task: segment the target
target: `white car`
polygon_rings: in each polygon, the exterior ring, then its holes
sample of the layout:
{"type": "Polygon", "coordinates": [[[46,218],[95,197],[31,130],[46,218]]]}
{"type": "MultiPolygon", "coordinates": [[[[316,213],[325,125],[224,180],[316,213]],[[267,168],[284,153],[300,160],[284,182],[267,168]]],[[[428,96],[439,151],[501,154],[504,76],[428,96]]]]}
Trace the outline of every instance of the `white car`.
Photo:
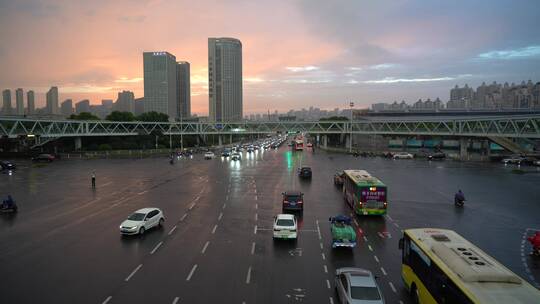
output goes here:
{"type": "Polygon", "coordinates": [[[385,301],[376,281],[376,277],[369,271],[364,269],[347,267],[345,268],[340,268],[336,270],[335,287],[339,302],[345,304],[384,304],[385,301]]]}
{"type": "Polygon", "coordinates": [[[238,152],[234,152],[231,157],[231,160],[235,161],[239,161],[241,160],[241,156],[238,152]]]}
{"type": "Polygon", "coordinates": [[[215,155],[212,151],[207,151],[206,153],[205,151],[204,158],[207,159],[212,159],[216,156],[215,155]]]}
{"type": "Polygon", "coordinates": [[[276,239],[280,238],[283,239],[297,239],[297,222],[295,216],[290,214],[279,214],[274,218],[273,233],[273,238],[276,239]]]}
{"type": "Polygon", "coordinates": [[[121,233],[127,235],[144,234],[148,230],[154,227],[162,227],[165,220],[163,213],[160,209],[156,208],[144,208],[136,211],[132,214],[124,221],[121,224],[119,228],[121,233]]]}
{"type": "Polygon", "coordinates": [[[399,152],[393,155],[393,159],[412,159],[414,158],[413,154],[405,152],[399,152]]]}

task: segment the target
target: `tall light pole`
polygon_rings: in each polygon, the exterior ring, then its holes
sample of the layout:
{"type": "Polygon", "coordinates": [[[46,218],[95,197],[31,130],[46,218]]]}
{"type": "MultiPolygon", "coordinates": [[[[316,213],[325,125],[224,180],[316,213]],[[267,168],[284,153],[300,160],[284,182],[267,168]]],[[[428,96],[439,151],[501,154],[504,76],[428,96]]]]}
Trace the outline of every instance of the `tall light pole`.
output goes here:
{"type": "Polygon", "coordinates": [[[352,130],[353,112],[354,102],[350,102],[349,107],[350,105],[350,121],[349,126],[350,130],[349,147],[349,153],[352,153],[352,130]]]}
{"type": "Polygon", "coordinates": [[[183,151],[183,110],[184,110],[182,105],[181,104],[180,119],[180,128],[181,144],[181,151],[183,151]]]}

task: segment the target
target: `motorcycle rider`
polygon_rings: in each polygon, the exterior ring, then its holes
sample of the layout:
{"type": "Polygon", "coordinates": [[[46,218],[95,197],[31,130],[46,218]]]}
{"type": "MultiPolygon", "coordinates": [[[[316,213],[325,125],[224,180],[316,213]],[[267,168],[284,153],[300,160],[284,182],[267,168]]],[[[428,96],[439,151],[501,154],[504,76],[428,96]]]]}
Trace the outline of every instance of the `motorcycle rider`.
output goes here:
{"type": "Polygon", "coordinates": [[[455,195],[454,200],[456,205],[463,205],[465,198],[463,193],[461,189],[459,189],[457,193],[455,195]]]}
{"type": "Polygon", "coordinates": [[[13,208],[13,207],[15,203],[11,195],[8,195],[7,199],[5,200],[3,200],[2,209],[8,209],[13,208]]]}
{"type": "Polygon", "coordinates": [[[532,254],[536,255],[540,255],[540,231],[537,231],[534,236],[528,237],[528,240],[531,244],[533,248],[533,250],[532,254]]]}

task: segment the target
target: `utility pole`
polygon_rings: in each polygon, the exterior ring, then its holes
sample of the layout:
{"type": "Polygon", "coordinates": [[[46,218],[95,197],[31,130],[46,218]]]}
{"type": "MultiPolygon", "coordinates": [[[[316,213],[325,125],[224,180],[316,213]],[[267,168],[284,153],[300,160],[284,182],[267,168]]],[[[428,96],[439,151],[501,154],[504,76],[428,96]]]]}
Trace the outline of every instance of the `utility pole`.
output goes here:
{"type": "Polygon", "coordinates": [[[350,102],[350,110],[351,108],[350,115],[350,121],[349,126],[350,130],[349,147],[349,153],[352,153],[352,128],[353,116],[353,112],[354,102],[350,102]]]}

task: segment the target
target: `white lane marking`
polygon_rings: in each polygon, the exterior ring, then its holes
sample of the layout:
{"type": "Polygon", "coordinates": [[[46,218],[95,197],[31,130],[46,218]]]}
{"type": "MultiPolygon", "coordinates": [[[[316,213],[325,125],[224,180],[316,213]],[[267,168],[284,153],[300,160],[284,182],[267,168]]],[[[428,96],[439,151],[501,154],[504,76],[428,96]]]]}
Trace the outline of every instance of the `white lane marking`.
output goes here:
{"type": "Polygon", "coordinates": [[[168,234],[169,236],[176,230],[177,226],[175,225],[169,232],[168,234]]]}
{"type": "Polygon", "coordinates": [[[189,206],[189,210],[192,210],[196,204],[197,203],[192,203],[190,207],[189,206]]]}
{"type": "Polygon", "coordinates": [[[188,275],[186,279],[186,281],[190,281],[190,280],[198,266],[196,265],[198,264],[195,264],[188,275]]]}
{"type": "Polygon", "coordinates": [[[144,264],[139,264],[131,273],[125,280],[126,282],[130,280],[135,274],[143,265],[144,264]]]}
{"type": "Polygon", "coordinates": [[[224,203],[222,207],[222,209],[225,209],[226,207],[226,203],[224,203]]]}
{"type": "Polygon", "coordinates": [[[172,303],[173,304],[177,304],[179,300],[179,297],[175,297],[172,303]]]}
{"type": "Polygon", "coordinates": [[[183,220],[187,217],[187,213],[186,213],[181,217],[180,221],[185,221],[183,220]]]}
{"type": "Polygon", "coordinates": [[[369,245],[368,244],[368,249],[371,251],[373,251],[372,247],[369,245]]]}
{"type": "Polygon", "coordinates": [[[257,193],[257,191],[258,190],[254,189],[254,193],[257,193]]]}
{"type": "Polygon", "coordinates": [[[204,254],[210,242],[208,241],[207,241],[204,246],[201,252],[203,254],[204,254]]]}
{"type": "Polygon", "coordinates": [[[323,265],[324,271],[326,273],[328,273],[327,265],[323,265]]]}
{"type": "Polygon", "coordinates": [[[392,217],[388,215],[385,216],[391,221],[393,221],[392,217]]]}
{"type": "Polygon", "coordinates": [[[112,298],[112,296],[108,296],[102,303],[103,304],[107,304],[112,298]]]}
{"type": "Polygon", "coordinates": [[[217,224],[213,227],[212,232],[212,234],[215,234],[216,230],[218,226],[217,224]]]}
{"type": "Polygon", "coordinates": [[[320,248],[323,249],[323,245],[324,244],[320,243],[320,248]]]}
{"type": "Polygon", "coordinates": [[[144,194],[148,192],[148,190],[144,190],[146,191],[139,192],[138,195],[140,195],[144,194]]]}
{"type": "Polygon", "coordinates": [[[357,227],[359,227],[359,224],[355,218],[354,221],[357,227]]]}
{"type": "Polygon", "coordinates": [[[255,251],[255,248],[256,244],[254,241],[252,244],[251,251],[251,255],[254,255],[255,251]]]}
{"type": "Polygon", "coordinates": [[[380,262],[377,256],[375,255],[374,254],[374,258],[378,264],[380,262]]]}
{"type": "Polygon", "coordinates": [[[162,241],[158,243],[150,253],[151,255],[155,253],[163,243],[163,241],[162,241]]]}
{"type": "Polygon", "coordinates": [[[363,236],[364,241],[367,242],[368,240],[366,236],[363,236]]]}
{"type": "Polygon", "coordinates": [[[399,224],[398,224],[395,222],[393,223],[396,228],[399,228],[399,224]]]}
{"type": "Polygon", "coordinates": [[[255,217],[255,221],[258,221],[258,215],[256,212],[255,217]]]}
{"type": "Polygon", "coordinates": [[[222,219],[223,215],[223,213],[221,212],[218,217],[218,221],[220,221],[222,219]]]}
{"type": "Polygon", "coordinates": [[[391,288],[394,293],[397,293],[397,291],[395,287],[392,282],[389,282],[389,284],[391,288]]]}
{"type": "Polygon", "coordinates": [[[250,284],[251,276],[251,272],[252,268],[253,267],[249,266],[246,279],[246,284],[250,284]]]}
{"type": "Polygon", "coordinates": [[[387,273],[383,267],[380,268],[382,273],[383,273],[386,277],[387,273]]]}
{"type": "Polygon", "coordinates": [[[112,184],[112,181],[101,185],[100,186],[102,187],[112,184]]]}
{"type": "Polygon", "coordinates": [[[330,283],[328,279],[326,279],[326,284],[328,289],[332,288],[331,287],[330,283]]]}
{"type": "Polygon", "coordinates": [[[330,304],[334,304],[333,298],[331,297],[329,297],[330,303],[330,304]]]}
{"type": "Polygon", "coordinates": [[[258,200],[258,196],[256,194],[255,196],[255,200],[258,200]]]}
{"type": "Polygon", "coordinates": [[[323,239],[322,238],[319,225],[319,221],[317,219],[316,221],[317,231],[319,240],[323,239]]]}
{"type": "Polygon", "coordinates": [[[228,194],[227,196],[226,194],[226,200],[230,199],[229,198],[228,194]]]}
{"type": "Polygon", "coordinates": [[[255,206],[255,209],[258,209],[258,204],[256,202],[255,206]]]}
{"type": "Polygon", "coordinates": [[[255,225],[254,228],[254,234],[258,233],[257,232],[257,225],[255,225]]]}
{"type": "Polygon", "coordinates": [[[321,253],[323,261],[324,260],[326,260],[325,254],[323,253],[321,253]]]}
{"type": "Polygon", "coordinates": [[[401,299],[399,302],[400,304],[404,304],[404,303],[401,299]]]}

